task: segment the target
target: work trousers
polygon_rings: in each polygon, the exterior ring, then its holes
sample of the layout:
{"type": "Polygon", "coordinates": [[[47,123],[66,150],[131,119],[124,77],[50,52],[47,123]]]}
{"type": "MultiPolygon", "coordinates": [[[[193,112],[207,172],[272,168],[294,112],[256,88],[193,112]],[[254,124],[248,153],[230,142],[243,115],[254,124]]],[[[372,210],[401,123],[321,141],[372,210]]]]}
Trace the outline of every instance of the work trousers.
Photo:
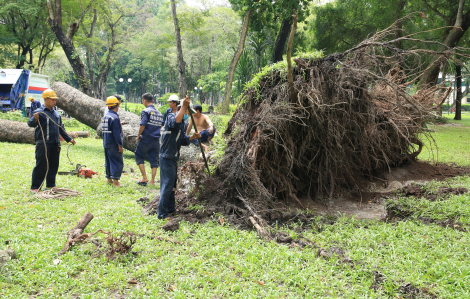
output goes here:
{"type": "Polygon", "coordinates": [[[46,178],[46,187],[51,188],[56,186],[56,177],[58,170],[59,166],[60,152],[61,148],[59,143],[46,143],[46,145],[43,143],[38,143],[35,150],[36,164],[33,170],[32,175],[32,180],[31,189],[38,189],[46,178]],[[49,171],[47,166],[49,163],[49,171]],[[47,171],[47,177],[45,176],[47,171]]]}
{"type": "Polygon", "coordinates": [[[160,157],[160,199],[158,207],[158,213],[157,215],[159,219],[163,219],[168,217],[172,213],[176,211],[175,206],[175,194],[177,182],[177,161],[160,157]]]}
{"type": "Polygon", "coordinates": [[[124,165],[123,162],[123,154],[118,152],[119,149],[117,147],[113,148],[105,148],[105,160],[106,178],[115,180],[119,180],[121,176],[124,165]]]}
{"type": "Polygon", "coordinates": [[[160,148],[160,138],[155,138],[157,139],[153,142],[146,142],[140,141],[137,146],[135,153],[135,160],[137,165],[142,164],[144,164],[144,160],[147,155],[148,162],[149,160],[152,169],[153,168],[158,168],[159,164],[158,159],[160,148]]]}

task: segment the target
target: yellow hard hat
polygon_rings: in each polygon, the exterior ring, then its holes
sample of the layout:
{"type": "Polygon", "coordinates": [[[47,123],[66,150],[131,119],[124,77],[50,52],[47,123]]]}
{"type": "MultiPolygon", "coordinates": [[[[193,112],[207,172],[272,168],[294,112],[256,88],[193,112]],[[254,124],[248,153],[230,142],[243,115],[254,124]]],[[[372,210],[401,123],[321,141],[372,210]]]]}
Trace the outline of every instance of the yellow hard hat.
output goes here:
{"type": "Polygon", "coordinates": [[[119,100],[114,96],[111,96],[107,98],[106,103],[107,106],[114,106],[119,104],[119,100]]]}
{"type": "Polygon", "coordinates": [[[32,101],[34,98],[33,97],[29,97],[29,101],[32,101]]]}
{"type": "Polygon", "coordinates": [[[55,91],[51,89],[46,89],[42,94],[42,98],[46,99],[49,98],[53,99],[57,99],[57,96],[55,91]]]}

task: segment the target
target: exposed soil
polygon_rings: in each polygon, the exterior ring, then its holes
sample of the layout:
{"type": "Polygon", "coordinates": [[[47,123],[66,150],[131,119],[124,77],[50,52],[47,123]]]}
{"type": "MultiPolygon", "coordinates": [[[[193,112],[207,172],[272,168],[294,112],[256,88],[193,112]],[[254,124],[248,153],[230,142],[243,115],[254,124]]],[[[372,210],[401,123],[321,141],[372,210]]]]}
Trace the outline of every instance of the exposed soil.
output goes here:
{"type": "MultiPolygon", "coordinates": [[[[299,198],[301,205],[291,201],[279,200],[275,202],[275,207],[264,212],[267,225],[286,225],[292,228],[301,227],[302,230],[315,228],[321,230],[323,226],[335,224],[334,217],[344,214],[354,216],[359,219],[386,219],[392,217],[403,220],[411,216],[413,211],[401,210],[397,207],[392,210],[387,211],[383,203],[385,197],[395,196],[395,191],[400,191],[406,195],[416,197],[422,195],[434,201],[438,196],[444,197],[448,194],[461,194],[469,191],[464,188],[440,188],[438,194],[428,194],[419,186],[432,180],[437,180],[441,181],[451,177],[470,173],[470,168],[454,167],[443,164],[437,166],[422,162],[413,162],[397,168],[392,169],[381,178],[361,179],[355,190],[341,190],[330,199],[320,198],[314,199],[307,197],[299,198]],[[319,223],[314,223],[313,216],[324,216],[319,223]]],[[[207,178],[204,184],[206,188],[198,198],[193,197],[187,184],[184,185],[184,193],[180,191],[176,193],[177,209],[177,217],[192,223],[197,222],[203,223],[210,220],[221,221],[243,229],[252,229],[252,225],[247,219],[245,206],[232,200],[227,200],[222,191],[222,183],[215,178],[207,178]]],[[[159,200],[158,192],[152,200],[146,196],[136,201],[143,206],[143,213],[151,215],[156,214],[159,200]]],[[[445,227],[463,227],[458,223],[450,222],[451,220],[440,222],[429,219],[422,222],[428,223],[432,222],[445,227]]],[[[288,241],[280,237],[277,241],[284,243],[288,241]]]]}

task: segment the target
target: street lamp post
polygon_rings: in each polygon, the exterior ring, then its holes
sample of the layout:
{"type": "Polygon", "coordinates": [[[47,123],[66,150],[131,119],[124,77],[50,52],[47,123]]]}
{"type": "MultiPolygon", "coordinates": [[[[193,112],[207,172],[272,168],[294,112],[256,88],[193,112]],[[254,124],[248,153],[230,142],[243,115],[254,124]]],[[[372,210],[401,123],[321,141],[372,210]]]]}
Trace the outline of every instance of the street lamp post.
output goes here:
{"type": "Polygon", "coordinates": [[[126,99],[125,104],[125,111],[127,111],[127,104],[128,98],[126,94],[126,90],[127,82],[131,83],[132,81],[131,77],[130,79],[129,77],[126,82],[123,78],[119,78],[119,82],[122,82],[120,83],[124,82],[125,84],[125,86],[124,95],[126,99]]]}
{"type": "Polygon", "coordinates": [[[196,85],[196,87],[194,87],[195,92],[197,92],[197,102],[201,103],[200,102],[199,97],[199,93],[201,89],[202,91],[202,87],[199,87],[199,89],[196,85]]]}

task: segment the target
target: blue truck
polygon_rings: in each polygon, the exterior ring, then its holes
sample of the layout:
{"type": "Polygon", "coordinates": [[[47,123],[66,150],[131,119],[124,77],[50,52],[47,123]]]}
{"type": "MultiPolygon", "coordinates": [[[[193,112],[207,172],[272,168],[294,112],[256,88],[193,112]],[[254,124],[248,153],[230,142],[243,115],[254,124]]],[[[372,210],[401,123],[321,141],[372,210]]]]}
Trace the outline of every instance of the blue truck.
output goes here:
{"type": "Polygon", "coordinates": [[[5,112],[15,110],[23,110],[26,116],[29,112],[29,108],[32,104],[27,98],[32,97],[43,104],[42,96],[42,92],[46,89],[50,87],[50,80],[49,76],[34,73],[28,70],[16,69],[0,69],[0,111],[5,112]]]}

